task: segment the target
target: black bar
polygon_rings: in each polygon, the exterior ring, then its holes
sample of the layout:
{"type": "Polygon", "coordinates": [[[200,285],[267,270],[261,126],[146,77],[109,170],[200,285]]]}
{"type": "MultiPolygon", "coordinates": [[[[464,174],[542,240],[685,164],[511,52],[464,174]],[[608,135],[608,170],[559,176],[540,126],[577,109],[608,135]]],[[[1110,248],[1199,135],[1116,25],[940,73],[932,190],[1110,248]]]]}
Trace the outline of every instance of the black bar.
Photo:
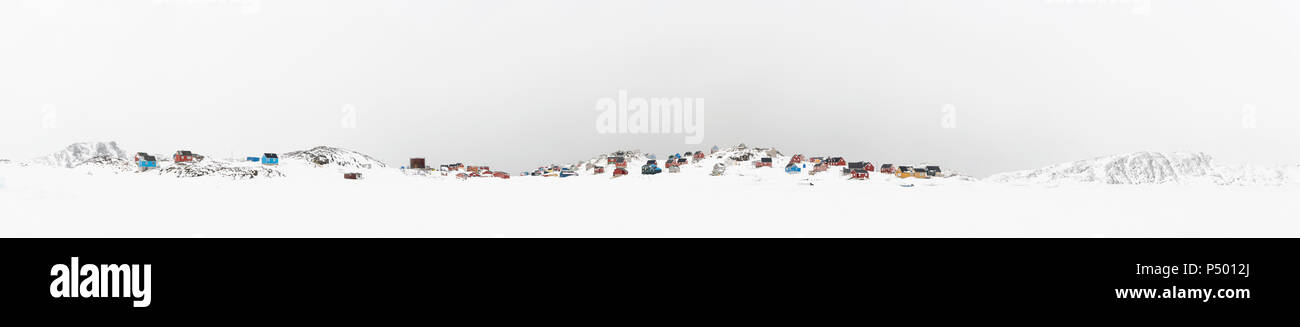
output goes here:
{"type": "MultiPolygon", "coordinates": [[[[1206,314],[1250,312],[1271,313],[1297,305],[1294,259],[1278,251],[1297,248],[1295,240],[1265,239],[973,239],[679,240],[446,240],[422,239],[0,239],[8,253],[0,276],[5,284],[4,307],[17,314],[39,316],[80,313],[169,318],[204,317],[214,320],[239,320],[250,314],[281,318],[329,321],[330,317],[440,318],[459,317],[491,320],[501,317],[544,320],[586,317],[584,311],[660,320],[698,312],[717,317],[735,314],[748,318],[796,319],[809,314],[862,321],[867,316],[897,316],[909,311],[949,312],[987,309],[1070,315],[1122,312],[1144,314],[1173,311],[1206,314]],[[137,309],[129,298],[55,298],[50,295],[52,266],[69,263],[76,256],[81,264],[151,264],[151,304],[137,309]],[[1172,288],[1250,289],[1250,299],[1116,299],[1116,288],[1172,288]],[[1135,274],[1137,265],[1249,264],[1251,275],[1173,275],[1169,277],[1135,274]]],[[[931,318],[974,319],[939,315],[931,318]]]]}

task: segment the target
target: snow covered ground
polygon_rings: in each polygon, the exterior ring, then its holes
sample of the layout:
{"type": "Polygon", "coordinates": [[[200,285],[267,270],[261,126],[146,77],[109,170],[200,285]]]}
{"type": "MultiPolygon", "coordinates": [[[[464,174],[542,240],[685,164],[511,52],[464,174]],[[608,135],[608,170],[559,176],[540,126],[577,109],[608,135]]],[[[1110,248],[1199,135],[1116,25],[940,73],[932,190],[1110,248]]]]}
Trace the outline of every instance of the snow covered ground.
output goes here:
{"type": "MultiPolygon", "coordinates": [[[[291,159],[275,169],[285,176],[239,179],[223,175],[183,178],[155,171],[142,173],[97,166],[69,168],[0,163],[0,237],[428,237],[441,236],[494,237],[611,236],[774,237],[1300,237],[1300,187],[1292,183],[1259,186],[1184,184],[1109,185],[1102,183],[1004,183],[960,178],[902,181],[875,173],[869,181],[848,181],[835,170],[815,176],[785,174],[781,168],[787,159],[781,156],[774,168],[755,169],[743,162],[729,168],[726,176],[709,177],[714,158],[687,167],[679,174],[639,175],[640,161],[629,165],[631,175],[615,179],[580,169],[582,176],[567,178],[530,177],[457,179],[438,175],[409,175],[396,168],[323,167],[291,159]],[[341,172],[363,171],[364,180],[344,180],[341,172]]],[[[224,163],[235,166],[256,166],[250,163],[224,163]]]]}

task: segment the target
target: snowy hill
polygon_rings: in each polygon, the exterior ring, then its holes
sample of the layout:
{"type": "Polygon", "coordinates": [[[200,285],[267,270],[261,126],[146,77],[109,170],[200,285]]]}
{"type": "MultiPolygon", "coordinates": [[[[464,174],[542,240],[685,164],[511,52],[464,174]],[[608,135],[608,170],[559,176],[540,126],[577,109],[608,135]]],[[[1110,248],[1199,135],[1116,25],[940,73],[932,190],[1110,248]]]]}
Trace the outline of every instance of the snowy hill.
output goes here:
{"type": "Polygon", "coordinates": [[[105,157],[116,158],[124,160],[129,160],[130,156],[124,151],[119,148],[116,142],[93,142],[75,143],[60,151],[41,158],[37,158],[31,161],[40,164],[68,168],[72,168],[81,163],[96,157],[105,157]]]}
{"type": "Polygon", "coordinates": [[[323,146],[319,146],[309,150],[289,152],[281,156],[284,161],[298,161],[304,163],[323,167],[327,166],[370,169],[387,167],[386,164],[370,156],[354,151],[347,149],[323,146]]]}
{"type": "Polygon", "coordinates": [[[988,181],[1003,183],[1052,184],[1063,183],[1144,184],[1163,184],[1167,183],[1188,184],[1237,185],[1279,185],[1287,183],[1290,175],[1286,169],[1243,166],[1226,166],[1216,165],[1212,157],[1203,153],[1188,153],[1178,152],[1168,153],[1146,152],[1136,152],[1054,165],[1045,168],[997,174],[989,177],[988,181]]]}
{"type": "MultiPolygon", "coordinates": [[[[772,157],[775,161],[783,164],[788,160],[778,151],[772,148],[754,148],[741,144],[736,146],[722,149],[715,153],[709,155],[699,163],[692,162],[691,166],[700,167],[712,167],[713,163],[723,162],[733,165],[747,164],[765,157],[772,157]]],[[[621,150],[606,154],[598,155],[581,162],[588,171],[594,166],[607,166],[607,158],[614,157],[624,157],[630,171],[639,172],[641,166],[651,159],[657,160],[662,168],[663,162],[672,154],[658,155],[645,153],[638,150],[621,150]]],[[[680,153],[700,151],[708,152],[708,149],[698,149],[680,153]]]]}
{"type": "Polygon", "coordinates": [[[607,158],[616,157],[624,157],[628,163],[628,167],[632,168],[634,163],[638,167],[648,160],[651,155],[643,153],[639,150],[620,150],[613,152],[595,156],[583,162],[586,164],[585,169],[590,170],[594,168],[594,166],[607,166],[607,158]]]}
{"type": "Polygon", "coordinates": [[[70,168],[88,172],[110,172],[114,173],[129,172],[135,170],[135,164],[128,159],[107,155],[97,156],[82,161],[75,164],[70,168]]]}
{"type": "Polygon", "coordinates": [[[241,163],[237,163],[220,160],[207,160],[188,164],[167,165],[158,170],[158,174],[184,178],[209,176],[216,177],[222,177],[234,179],[243,179],[281,177],[286,176],[275,168],[255,164],[241,163]]]}

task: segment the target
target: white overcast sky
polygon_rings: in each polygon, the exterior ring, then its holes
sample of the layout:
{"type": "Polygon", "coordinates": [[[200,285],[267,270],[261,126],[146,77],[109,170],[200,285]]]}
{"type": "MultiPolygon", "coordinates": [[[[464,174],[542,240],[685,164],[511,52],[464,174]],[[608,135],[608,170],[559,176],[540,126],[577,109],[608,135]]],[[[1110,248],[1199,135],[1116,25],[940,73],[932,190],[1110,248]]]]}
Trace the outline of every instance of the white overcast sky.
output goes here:
{"type": "Polygon", "coordinates": [[[216,156],[292,151],[322,144],[352,148],[400,166],[408,156],[422,156],[433,162],[483,163],[516,171],[546,163],[570,162],[623,147],[663,154],[740,143],[777,147],[787,154],[832,155],[879,162],[936,162],[977,176],[1130,151],[1205,151],[1228,163],[1300,163],[1300,1],[1119,1],[1057,0],[1023,1],[715,1],[570,1],[552,0],[496,1],[15,0],[0,2],[0,158],[24,159],[54,152],[73,142],[117,140],[126,150],[169,153],[181,148],[216,156]],[[640,97],[684,97],[705,99],[704,145],[686,146],[683,135],[603,135],[595,132],[596,102],[621,90],[640,97]],[[356,107],[356,129],[341,128],[344,106],[356,107]],[[956,108],[956,129],[941,125],[945,105],[956,108]],[[1258,128],[1242,128],[1252,116],[1258,128]]]}

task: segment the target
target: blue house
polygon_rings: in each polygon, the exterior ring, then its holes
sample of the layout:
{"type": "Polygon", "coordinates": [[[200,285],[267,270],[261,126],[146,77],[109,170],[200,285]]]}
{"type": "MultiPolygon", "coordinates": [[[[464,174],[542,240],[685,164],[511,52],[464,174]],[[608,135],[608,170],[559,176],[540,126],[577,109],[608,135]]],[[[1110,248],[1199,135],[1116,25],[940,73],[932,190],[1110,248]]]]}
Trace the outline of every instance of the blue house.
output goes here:
{"type": "Polygon", "coordinates": [[[158,167],[156,158],[146,153],[141,152],[137,154],[135,158],[137,163],[138,167],[142,169],[156,168],[158,167]]]}
{"type": "Polygon", "coordinates": [[[800,173],[802,169],[801,169],[799,165],[793,163],[789,163],[785,168],[785,172],[789,173],[790,174],[795,174],[800,173]]]}
{"type": "Polygon", "coordinates": [[[279,159],[277,154],[273,153],[265,153],[261,159],[262,163],[265,165],[278,165],[279,159]]]}

